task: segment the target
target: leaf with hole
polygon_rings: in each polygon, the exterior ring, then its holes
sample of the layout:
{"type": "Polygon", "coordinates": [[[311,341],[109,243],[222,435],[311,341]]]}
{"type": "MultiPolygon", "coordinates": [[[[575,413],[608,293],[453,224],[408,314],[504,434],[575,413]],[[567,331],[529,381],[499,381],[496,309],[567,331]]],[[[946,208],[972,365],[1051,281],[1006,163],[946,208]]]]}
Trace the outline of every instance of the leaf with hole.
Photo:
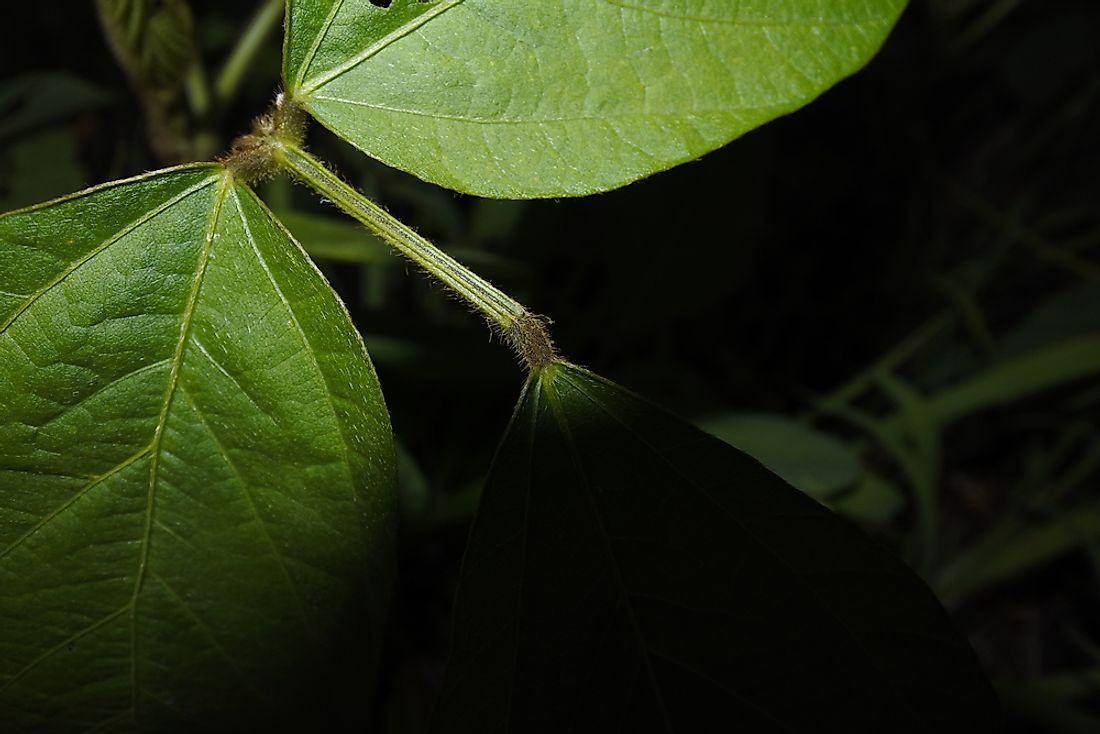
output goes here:
{"type": "Polygon", "coordinates": [[[905,732],[993,730],[997,704],[971,649],[925,584],[900,562],[851,525],[790,486],[748,456],[587,371],[556,363],[529,380],[491,470],[463,563],[451,660],[434,720],[434,733],[592,731],[905,732]]]}
{"type": "Polygon", "coordinates": [[[879,48],[905,5],[905,0],[819,0],[814,3],[705,0],[395,0],[385,9],[367,0],[289,0],[284,55],[284,88],[324,125],[374,158],[437,184],[468,193],[500,198],[575,196],[611,189],[701,156],[765,122],[799,108],[863,66],[879,48]]]}
{"type": "Polygon", "coordinates": [[[316,722],[360,688],[379,634],[392,574],[393,445],[386,411],[372,366],[346,312],[302,251],[253,194],[216,165],[191,165],[114,183],[0,218],[0,590],[0,730],[27,732],[252,730],[299,721],[316,722]]]}

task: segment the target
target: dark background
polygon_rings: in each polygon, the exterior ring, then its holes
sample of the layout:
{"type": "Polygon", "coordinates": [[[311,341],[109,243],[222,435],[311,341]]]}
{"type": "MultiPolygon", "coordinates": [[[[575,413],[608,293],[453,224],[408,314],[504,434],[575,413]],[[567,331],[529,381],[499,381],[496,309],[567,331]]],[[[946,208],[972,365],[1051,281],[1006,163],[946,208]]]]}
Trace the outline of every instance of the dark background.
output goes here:
{"type": "MultiPolygon", "coordinates": [[[[809,106],[697,161],[615,192],[577,200],[491,203],[442,191],[375,163],[315,127],[311,148],[367,192],[533,309],[554,319],[553,332],[564,355],[692,419],[735,411],[765,411],[806,418],[848,444],[865,469],[891,485],[899,501],[856,519],[908,558],[914,542],[914,523],[904,473],[870,430],[815,410],[816,400],[849,381],[863,379],[877,359],[905,343],[913,347],[892,373],[926,397],[1068,338],[1100,334],[1100,8],[1093,0],[914,0],[880,55],[862,72],[809,106]]],[[[1008,571],[965,597],[945,599],[996,682],[1017,731],[1100,731],[1100,432],[1100,379],[1041,379],[1064,366],[1036,359],[1042,388],[1013,395],[951,422],[936,438],[943,456],[931,467],[941,500],[939,565],[922,570],[935,588],[939,571],[994,528],[1015,520],[1024,529],[992,554],[1008,571]]],[[[418,733],[445,663],[450,607],[462,546],[481,482],[524,376],[515,359],[475,316],[397,260],[343,261],[319,262],[349,306],[376,362],[403,454],[402,566],[382,677],[388,731],[418,733]]],[[[161,166],[148,142],[141,109],[101,36],[91,2],[25,4],[20,20],[6,9],[0,53],[0,211],[161,166]],[[4,126],[26,111],[28,83],[48,112],[30,127],[4,126]]],[[[280,48],[274,33],[214,131],[219,151],[269,105],[278,77],[280,48]]],[[[216,67],[255,8],[210,0],[193,2],[203,56],[216,67]]],[[[263,192],[276,209],[333,217],[305,191],[275,180],[263,192]]],[[[890,397],[871,388],[851,403],[879,419],[895,410],[890,397]]],[[[340,229],[337,247],[364,235],[340,229]]]]}

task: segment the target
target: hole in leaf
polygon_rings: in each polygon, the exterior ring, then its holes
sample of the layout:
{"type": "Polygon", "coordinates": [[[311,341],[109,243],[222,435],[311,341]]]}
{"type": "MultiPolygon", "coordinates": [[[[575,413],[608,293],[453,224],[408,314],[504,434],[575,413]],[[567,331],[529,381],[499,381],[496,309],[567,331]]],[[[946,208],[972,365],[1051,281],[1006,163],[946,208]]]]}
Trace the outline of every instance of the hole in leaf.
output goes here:
{"type": "Polygon", "coordinates": [[[378,7],[387,8],[390,6],[392,0],[370,0],[371,4],[378,7]]]}

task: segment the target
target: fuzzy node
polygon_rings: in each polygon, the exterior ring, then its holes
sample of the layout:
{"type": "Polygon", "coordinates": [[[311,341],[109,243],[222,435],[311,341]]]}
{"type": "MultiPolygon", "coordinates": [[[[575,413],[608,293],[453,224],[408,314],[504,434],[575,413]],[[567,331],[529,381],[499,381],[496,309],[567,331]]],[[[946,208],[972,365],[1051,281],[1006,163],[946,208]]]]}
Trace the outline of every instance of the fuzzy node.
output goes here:
{"type": "Polygon", "coordinates": [[[308,119],[304,111],[295,101],[279,92],[271,109],[253,121],[252,133],[237,138],[221,161],[236,178],[251,185],[273,176],[279,169],[277,150],[284,144],[299,146],[304,138],[308,119]]]}
{"type": "Polygon", "coordinates": [[[552,363],[557,358],[557,351],[550,337],[546,318],[525,312],[507,330],[506,337],[515,351],[524,361],[532,371],[536,371],[552,363]]]}
{"type": "Polygon", "coordinates": [[[297,147],[303,145],[308,121],[307,115],[298,103],[281,92],[276,97],[274,106],[270,116],[272,129],[271,134],[286,143],[297,147]]]}
{"type": "Polygon", "coordinates": [[[240,136],[235,140],[228,153],[220,161],[231,173],[235,178],[249,185],[257,183],[273,176],[279,170],[274,156],[276,151],[270,139],[254,134],[240,136]]]}

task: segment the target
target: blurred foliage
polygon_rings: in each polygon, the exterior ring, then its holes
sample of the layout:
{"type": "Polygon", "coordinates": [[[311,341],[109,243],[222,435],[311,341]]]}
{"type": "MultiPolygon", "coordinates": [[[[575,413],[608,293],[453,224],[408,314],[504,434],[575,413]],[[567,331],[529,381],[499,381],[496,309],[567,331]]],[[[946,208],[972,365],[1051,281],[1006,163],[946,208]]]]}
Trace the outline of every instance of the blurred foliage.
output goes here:
{"type": "MultiPolygon", "coordinates": [[[[918,568],[964,626],[1014,716],[1013,731],[1100,731],[1100,262],[1100,5],[1088,0],[913,0],[897,31],[870,67],[797,114],[782,119],[703,159],[613,193],[576,201],[487,202],[439,190],[365,158],[318,128],[311,131],[311,147],[362,189],[535,310],[551,316],[562,353],[688,417],[765,413],[788,428],[827,436],[833,450],[856,459],[853,475],[840,482],[823,473],[802,481],[831,486],[817,497],[857,520],[918,568]]],[[[346,300],[375,360],[401,445],[405,522],[401,579],[387,651],[386,732],[422,732],[425,712],[441,679],[455,579],[467,525],[523,373],[481,322],[306,192],[277,178],[263,190],[346,300]]],[[[77,3],[60,24],[52,6],[30,7],[26,24],[0,31],[0,211],[162,165],[145,106],[107,49],[92,3],[77,3]]],[[[187,124],[173,129],[198,149],[222,150],[270,101],[280,67],[275,33],[258,47],[226,100],[180,93],[187,124]]],[[[214,79],[258,7],[192,0],[195,79],[214,79]]],[[[766,463],[790,449],[788,433],[755,431],[753,451],[766,463]]]]}

